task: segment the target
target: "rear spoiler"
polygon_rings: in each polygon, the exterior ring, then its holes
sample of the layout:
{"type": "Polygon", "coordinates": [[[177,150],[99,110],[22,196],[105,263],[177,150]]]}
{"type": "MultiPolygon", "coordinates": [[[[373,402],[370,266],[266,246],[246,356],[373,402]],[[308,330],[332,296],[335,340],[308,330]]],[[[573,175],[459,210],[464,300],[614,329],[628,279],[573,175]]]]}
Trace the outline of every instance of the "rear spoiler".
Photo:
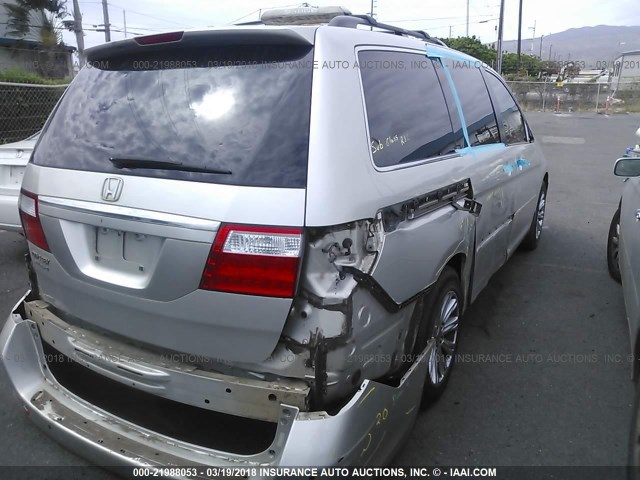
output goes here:
{"type": "Polygon", "coordinates": [[[272,27],[274,28],[255,27],[253,28],[239,28],[199,31],[174,32],[137,37],[99,45],[86,50],[86,58],[89,63],[116,57],[155,51],[180,50],[202,47],[255,45],[271,45],[312,46],[315,33],[315,28],[307,31],[298,31],[287,28],[272,27]]]}

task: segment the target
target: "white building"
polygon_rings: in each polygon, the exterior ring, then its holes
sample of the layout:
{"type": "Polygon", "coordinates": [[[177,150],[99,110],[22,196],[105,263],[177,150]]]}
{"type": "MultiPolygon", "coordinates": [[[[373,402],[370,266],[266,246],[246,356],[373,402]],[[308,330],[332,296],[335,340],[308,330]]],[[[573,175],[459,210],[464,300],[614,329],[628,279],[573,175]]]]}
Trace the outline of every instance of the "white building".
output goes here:
{"type": "Polygon", "coordinates": [[[615,61],[613,65],[613,72],[611,78],[611,88],[615,91],[620,91],[634,89],[640,89],[640,50],[639,50],[622,53],[615,61]]]}
{"type": "Polygon", "coordinates": [[[73,75],[72,55],[75,47],[64,46],[54,54],[43,52],[38,29],[39,17],[37,12],[31,15],[30,23],[31,28],[27,34],[22,36],[14,34],[8,24],[9,18],[5,6],[13,0],[0,0],[0,72],[8,70],[19,70],[40,75],[45,75],[49,77],[68,77],[73,75]]]}

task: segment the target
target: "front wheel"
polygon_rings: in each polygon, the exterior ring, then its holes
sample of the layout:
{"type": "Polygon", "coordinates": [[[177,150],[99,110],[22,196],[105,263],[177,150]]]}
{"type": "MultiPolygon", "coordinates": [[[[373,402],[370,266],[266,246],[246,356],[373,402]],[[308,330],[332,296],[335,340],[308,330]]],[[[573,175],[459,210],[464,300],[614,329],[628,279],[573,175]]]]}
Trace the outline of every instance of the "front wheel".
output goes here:
{"type": "Polygon", "coordinates": [[[536,209],[533,216],[530,228],[521,245],[527,250],[533,250],[537,248],[542,232],[546,212],[547,190],[547,184],[543,183],[540,190],[536,209]]]}
{"type": "Polygon", "coordinates": [[[426,359],[428,370],[425,381],[421,403],[421,408],[424,409],[442,394],[448,382],[455,360],[459,336],[459,323],[462,311],[462,297],[459,278],[456,272],[450,267],[445,267],[432,292],[426,300],[422,320],[419,327],[416,342],[416,353],[420,353],[432,339],[436,344],[426,359]]]}
{"type": "Polygon", "coordinates": [[[621,283],[621,275],[619,261],[620,222],[620,208],[615,213],[612,219],[609,230],[607,246],[607,262],[610,275],[613,279],[619,283],[621,283]]]}

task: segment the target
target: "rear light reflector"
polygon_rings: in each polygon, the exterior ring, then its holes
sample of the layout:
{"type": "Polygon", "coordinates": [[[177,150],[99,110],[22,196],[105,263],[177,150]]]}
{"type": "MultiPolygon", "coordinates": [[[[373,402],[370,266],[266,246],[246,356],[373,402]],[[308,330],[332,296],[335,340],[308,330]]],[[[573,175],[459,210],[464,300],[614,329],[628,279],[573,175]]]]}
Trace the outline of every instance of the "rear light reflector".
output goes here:
{"type": "Polygon", "coordinates": [[[223,252],[227,253],[251,255],[266,255],[284,257],[298,257],[300,253],[301,241],[301,234],[295,234],[270,233],[258,232],[252,232],[233,230],[229,230],[226,240],[223,247],[223,252]]]}
{"type": "Polygon", "coordinates": [[[19,201],[19,211],[22,224],[25,235],[28,241],[40,248],[45,250],[50,251],[40,220],[39,215],[38,196],[25,190],[21,190],[19,201]]]}
{"type": "Polygon", "coordinates": [[[289,298],[294,296],[296,287],[302,249],[302,230],[295,228],[265,227],[238,225],[222,225],[218,232],[207,261],[200,284],[201,289],[252,295],[289,298]]]}

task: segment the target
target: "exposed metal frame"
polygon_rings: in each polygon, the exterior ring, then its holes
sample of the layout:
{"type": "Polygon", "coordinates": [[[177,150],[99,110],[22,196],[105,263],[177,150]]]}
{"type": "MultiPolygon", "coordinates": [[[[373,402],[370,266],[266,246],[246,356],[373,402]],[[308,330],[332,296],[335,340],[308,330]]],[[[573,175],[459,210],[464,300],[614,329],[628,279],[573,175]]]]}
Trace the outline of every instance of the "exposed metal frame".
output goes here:
{"type": "Polygon", "coordinates": [[[402,445],[415,421],[418,411],[417,404],[427,372],[427,359],[435,344],[431,340],[397,384],[391,385],[365,379],[348,403],[335,413],[320,412],[304,412],[294,406],[278,403],[279,415],[273,443],[264,451],[256,454],[242,455],[190,444],[141,427],[94,406],[62,386],[45,366],[46,358],[38,325],[25,315],[25,301],[30,296],[28,291],[12,311],[0,334],[0,351],[6,372],[31,420],[59,442],[97,464],[107,466],[155,466],[208,465],[226,467],[265,467],[277,465],[384,465],[402,445]],[[310,448],[308,439],[324,439],[310,448]]]}
{"type": "Polygon", "coordinates": [[[280,417],[281,404],[297,407],[301,411],[307,410],[310,388],[303,381],[286,379],[278,382],[232,376],[202,369],[197,366],[180,360],[184,358],[198,357],[187,355],[159,355],[67,323],[52,312],[45,301],[37,300],[23,303],[27,317],[37,324],[42,340],[69,358],[107,378],[157,396],[204,409],[266,421],[277,422],[280,417]]]}

